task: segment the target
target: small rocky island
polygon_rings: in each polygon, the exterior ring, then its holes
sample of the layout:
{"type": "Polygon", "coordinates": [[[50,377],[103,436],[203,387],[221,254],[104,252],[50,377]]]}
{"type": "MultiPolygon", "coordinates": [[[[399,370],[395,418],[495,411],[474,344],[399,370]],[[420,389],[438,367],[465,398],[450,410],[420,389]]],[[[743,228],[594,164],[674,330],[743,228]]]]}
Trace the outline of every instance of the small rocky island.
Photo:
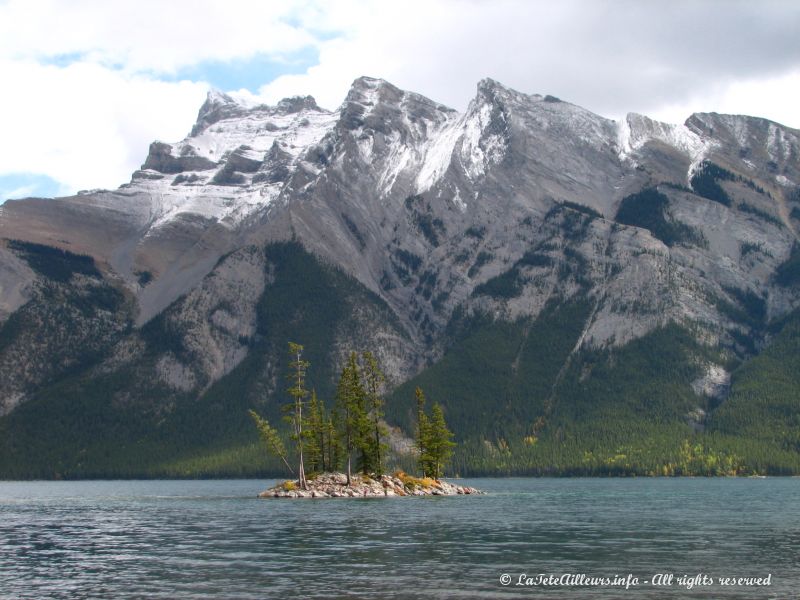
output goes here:
{"type": "Polygon", "coordinates": [[[430,478],[416,478],[400,471],[392,475],[383,475],[373,478],[365,475],[355,474],[351,475],[351,484],[347,486],[347,476],[343,473],[326,473],[307,479],[307,490],[300,489],[299,481],[287,481],[261,492],[258,497],[265,498],[315,498],[364,497],[368,498],[404,496],[439,496],[484,494],[480,490],[467,486],[460,486],[441,480],[430,478]]]}

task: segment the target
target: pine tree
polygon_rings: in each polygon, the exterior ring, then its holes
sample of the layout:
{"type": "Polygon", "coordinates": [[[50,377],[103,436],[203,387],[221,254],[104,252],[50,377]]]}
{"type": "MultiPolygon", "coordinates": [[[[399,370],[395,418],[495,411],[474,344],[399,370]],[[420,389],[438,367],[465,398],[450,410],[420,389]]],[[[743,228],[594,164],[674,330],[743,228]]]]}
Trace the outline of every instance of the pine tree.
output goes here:
{"type": "Polygon", "coordinates": [[[281,459],[291,474],[294,475],[294,472],[287,459],[287,453],[284,445],[278,433],[269,423],[266,419],[264,419],[254,411],[250,409],[249,414],[254,421],[258,430],[260,437],[269,451],[281,459]]]}
{"type": "Polygon", "coordinates": [[[366,431],[363,441],[366,458],[364,462],[369,471],[378,475],[383,474],[383,457],[388,446],[383,442],[386,436],[386,429],[382,423],[384,403],[381,393],[385,378],[379,367],[377,360],[371,352],[365,351],[362,355],[364,366],[363,370],[366,399],[365,407],[367,414],[368,431],[366,431]]]}
{"type": "Polygon", "coordinates": [[[356,353],[351,352],[347,364],[343,369],[337,386],[336,401],[336,410],[339,423],[342,447],[347,463],[347,485],[351,485],[352,461],[352,453],[357,449],[361,448],[365,421],[364,408],[364,401],[365,393],[361,381],[356,353]]]}
{"type": "Polygon", "coordinates": [[[430,473],[431,467],[431,458],[428,451],[430,426],[428,418],[425,412],[425,403],[426,401],[424,393],[418,386],[415,390],[415,394],[417,406],[417,420],[416,443],[418,454],[418,465],[424,478],[430,473]]]}
{"type": "Polygon", "coordinates": [[[326,423],[327,459],[327,466],[330,471],[335,471],[339,469],[341,465],[343,452],[342,443],[339,437],[338,416],[335,409],[327,419],[326,423]]]}
{"type": "Polygon", "coordinates": [[[418,386],[415,390],[417,408],[417,420],[416,443],[418,451],[418,465],[424,477],[431,477],[438,479],[443,476],[444,468],[452,457],[455,444],[452,440],[453,434],[447,427],[442,408],[438,403],[434,403],[430,418],[425,411],[426,400],[423,392],[418,386]]]}
{"type": "Polygon", "coordinates": [[[444,468],[448,463],[452,457],[455,444],[452,440],[454,435],[447,427],[441,405],[434,403],[430,420],[428,427],[427,446],[426,450],[430,460],[430,467],[431,476],[437,479],[443,476],[444,468]]]}
{"type": "Polygon", "coordinates": [[[309,467],[312,472],[325,472],[326,427],[327,423],[324,413],[324,407],[317,397],[315,390],[312,390],[307,413],[307,417],[305,425],[304,435],[306,442],[306,451],[309,467]]]}
{"type": "Polygon", "coordinates": [[[308,391],[305,387],[305,376],[310,363],[302,359],[303,346],[293,342],[289,342],[289,354],[291,358],[287,378],[291,384],[287,391],[292,399],[291,403],[286,406],[287,418],[292,427],[292,438],[297,445],[298,461],[298,479],[301,489],[307,490],[307,483],[304,466],[303,443],[304,439],[303,426],[303,407],[308,391]]]}

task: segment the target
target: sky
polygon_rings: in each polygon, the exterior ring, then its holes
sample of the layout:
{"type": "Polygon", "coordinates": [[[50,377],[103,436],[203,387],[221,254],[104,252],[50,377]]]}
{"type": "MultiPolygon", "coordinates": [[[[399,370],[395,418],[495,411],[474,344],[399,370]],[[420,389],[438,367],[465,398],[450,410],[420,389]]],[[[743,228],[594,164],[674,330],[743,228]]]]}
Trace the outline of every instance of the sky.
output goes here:
{"type": "Polygon", "coordinates": [[[550,94],[616,120],[632,111],[677,124],[696,111],[758,115],[800,129],[800,3],[795,0],[673,0],[667,1],[623,0],[261,0],[0,0],[0,119],[0,202],[12,197],[68,195],[83,189],[117,188],[144,162],[151,141],[175,142],[187,136],[210,87],[273,104],[285,96],[311,94],[323,108],[338,108],[354,78],[364,75],[382,78],[462,111],[475,94],[477,82],[488,76],[520,92],[550,94]]]}

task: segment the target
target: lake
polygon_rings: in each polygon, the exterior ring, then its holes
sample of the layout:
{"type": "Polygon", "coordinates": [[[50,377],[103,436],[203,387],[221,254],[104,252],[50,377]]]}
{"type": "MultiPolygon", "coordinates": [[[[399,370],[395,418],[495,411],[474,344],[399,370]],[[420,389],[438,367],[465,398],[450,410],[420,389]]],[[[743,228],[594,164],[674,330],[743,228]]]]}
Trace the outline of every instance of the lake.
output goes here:
{"type": "Polygon", "coordinates": [[[788,598],[800,595],[800,478],[741,479],[667,478],[596,479],[463,479],[459,481],[488,491],[482,496],[371,499],[259,500],[255,495],[274,482],[250,480],[164,481],[0,482],[0,598],[565,598],[788,598]]]}

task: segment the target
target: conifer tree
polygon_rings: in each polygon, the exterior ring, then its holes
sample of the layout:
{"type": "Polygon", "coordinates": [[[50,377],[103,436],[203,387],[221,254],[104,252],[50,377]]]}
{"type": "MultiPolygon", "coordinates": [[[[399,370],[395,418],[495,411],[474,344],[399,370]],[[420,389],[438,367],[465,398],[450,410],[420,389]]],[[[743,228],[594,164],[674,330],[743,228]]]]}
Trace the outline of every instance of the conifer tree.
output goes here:
{"type": "Polygon", "coordinates": [[[254,421],[258,430],[260,437],[269,451],[281,459],[291,474],[294,475],[294,471],[287,460],[287,453],[284,445],[278,433],[269,423],[266,419],[264,419],[253,410],[249,410],[249,414],[254,421]]]}
{"type": "Polygon", "coordinates": [[[430,473],[431,458],[428,453],[429,439],[429,432],[430,428],[428,419],[425,410],[425,403],[426,401],[424,393],[420,387],[415,387],[415,393],[417,408],[417,420],[416,443],[418,454],[418,465],[424,478],[430,473]]]}
{"type": "Polygon", "coordinates": [[[338,425],[339,421],[337,411],[333,410],[330,416],[329,415],[326,422],[327,460],[327,466],[330,471],[336,471],[341,467],[343,452],[342,443],[339,436],[339,429],[338,425]]]}
{"type": "Polygon", "coordinates": [[[381,394],[385,378],[379,367],[377,360],[370,351],[366,351],[362,354],[363,362],[364,384],[366,396],[365,408],[367,415],[367,422],[368,428],[362,441],[366,458],[364,462],[369,471],[378,475],[383,474],[383,457],[388,446],[383,442],[386,435],[386,430],[382,423],[382,419],[384,415],[384,401],[381,394]]]}
{"type": "Polygon", "coordinates": [[[327,421],[324,414],[324,407],[317,397],[315,390],[312,390],[307,413],[304,434],[306,438],[306,451],[308,458],[309,469],[313,472],[325,472],[326,429],[327,421]]]}
{"type": "Polygon", "coordinates": [[[418,386],[415,391],[417,406],[417,422],[416,443],[419,454],[418,459],[418,465],[424,477],[431,477],[438,479],[443,476],[444,468],[452,457],[455,444],[452,440],[453,434],[446,425],[442,408],[438,403],[434,403],[430,418],[425,411],[426,400],[423,392],[418,386]]]}
{"type": "Polygon", "coordinates": [[[429,469],[432,477],[438,479],[443,476],[445,465],[449,462],[452,457],[455,444],[452,440],[453,434],[448,428],[445,421],[443,411],[440,404],[434,403],[430,420],[428,426],[427,446],[426,450],[430,461],[429,469]]]}
{"type": "Polygon", "coordinates": [[[339,422],[342,447],[347,464],[347,485],[351,485],[352,461],[352,453],[361,447],[365,419],[364,410],[364,398],[365,394],[362,384],[357,359],[355,352],[351,352],[347,364],[343,369],[337,386],[336,401],[336,409],[339,422]]]}
{"type": "Polygon", "coordinates": [[[310,363],[302,359],[303,346],[293,342],[289,342],[289,353],[291,360],[289,364],[289,372],[287,376],[291,386],[286,390],[291,398],[291,403],[286,406],[287,418],[292,427],[292,439],[296,441],[298,457],[298,479],[301,489],[307,490],[307,483],[304,466],[303,443],[304,439],[303,426],[303,407],[308,391],[305,386],[305,376],[310,363]]]}

